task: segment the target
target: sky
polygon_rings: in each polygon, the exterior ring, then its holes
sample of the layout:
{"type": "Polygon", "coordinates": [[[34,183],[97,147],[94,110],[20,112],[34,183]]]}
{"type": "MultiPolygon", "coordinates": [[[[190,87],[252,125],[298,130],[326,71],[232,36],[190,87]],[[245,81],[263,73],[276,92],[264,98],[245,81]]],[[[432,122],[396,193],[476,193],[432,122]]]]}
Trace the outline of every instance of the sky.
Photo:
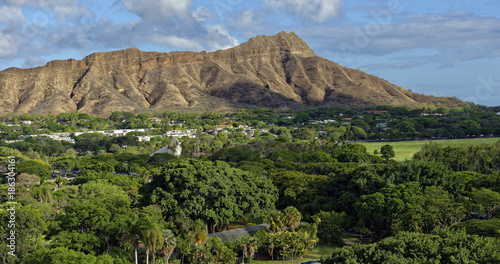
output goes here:
{"type": "Polygon", "coordinates": [[[196,51],[226,49],[240,44],[257,35],[273,35],[282,31],[292,31],[307,42],[317,55],[336,62],[343,66],[359,69],[382,78],[402,87],[420,93],[438,96],[455,96],[460,99],[482,105],[495,106],[500,105],[500,1],[490,0],[443,0],[439,1],[419,0],[258,0],[251,1],[237,0],[40,0],[0,0],[0,70],[11,67],[28,68],[40,66],[54,59],[81,59],[91,53],[135,47],[145,51],[167,52],[181,50],[196,51]]]}

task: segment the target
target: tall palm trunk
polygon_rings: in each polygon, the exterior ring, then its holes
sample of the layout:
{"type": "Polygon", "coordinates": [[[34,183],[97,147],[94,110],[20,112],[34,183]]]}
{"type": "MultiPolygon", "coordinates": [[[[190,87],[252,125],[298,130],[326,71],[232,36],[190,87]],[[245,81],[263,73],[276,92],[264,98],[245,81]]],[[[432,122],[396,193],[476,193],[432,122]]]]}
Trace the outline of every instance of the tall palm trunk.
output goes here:
{"type": "Polygon", "coordinates": [[[146,256],[147,254],[146,264],[149,264],[149,248],[146,248],[146,256]]]}
{"type": "Polygon", "coordinates": [[[136,246],[134,246],[135,261],[135,264],[138,264],[138,247],[136,246]]]}

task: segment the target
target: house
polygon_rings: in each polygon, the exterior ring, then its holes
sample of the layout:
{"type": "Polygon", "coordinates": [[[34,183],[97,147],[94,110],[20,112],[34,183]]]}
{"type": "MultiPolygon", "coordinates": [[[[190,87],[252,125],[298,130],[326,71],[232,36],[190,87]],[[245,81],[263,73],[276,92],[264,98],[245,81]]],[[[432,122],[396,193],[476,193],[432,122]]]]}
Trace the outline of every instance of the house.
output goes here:
{"type": "Polygon", "coordinates": [[[5,140],[5,143],[9,144],[12,143],[24,141],[22,140],[5,140]]]}
{"type": "Polygon", "coordinates": [[[178,157],[179,156],[182,154],[182,144],[178,144],[174,147],[175,146],[167,146],[160,149],[154,152],[150,155],[151,157],[155,155],[156,154],[163,153],[167,153],[178,157]]]}
{"type": "Polygon", "coordinates": [[[56,133],[52,134],[47,134],[49,135],[44,134],[38,135],[41,136],[45,136],[50,139],[52,140],[59,141],[63,141],[71,143],[76,143],[74,139],[70,137],[70,133],[56,133]]]}
{"type": "Polygon", "coordinates": [[[178,125],[182,127],[185,122],[186,121],[171,121],[167,124],[170,126],[178,125]]]}
{"type": "Polygon", "coordinates": [[[127,132],[123,130],[109,130],[104,133],[105,135],[116,136],[123,136],[127,134],[127,132]]]}
{"type": "Polygon", "coordinates": [[[162,119],[155,117],[147,119],[151,122],[158,123],[159,123],[163,120],[162,119]]]}
{"type": "Polygon", "coordinates": [[[188,129],[186,130],[177,130],[167,131],[164,135],[164,137],[183,137],[196,138],[196,130],[194,129],[188,129]]]}
{"type": "Polygon", "coordinates": [[[434,111],[431,111],[427,112],[422,112],[420,115],[421,117],[426,116],[443,116],[443,114],[439,113],[434,113],[434,111]]]}
{"type": "Polygon", "coordinates": [[[256,129],[254,129],[248,128],[250,129],[246,129],[242,132],[245,133],[247,136],[252,137],[253,137],[255,133],[256,129]]]}
{"type": "Polygon", "coordinates": [[[152,137],[153,137],[155,136],[151,136],[147,135],[149,136],[137,136],[139,142],[144,142],[142,141],[147,142],[148,142],[150,141],[152,137]]]}
{"type": "Polygon", "coordinates": [[[27,126],[32,124],[34,122],[29,120],[28,120],[24,120],[20,122],[24,125],[28,125],[27,126]]]}
{"type": "Polygon", "coordinates": [[[500,112],[495,113],[498,115],[500,115],[500,112]]]}
{"type": "Polygon", "coordinates": [[[386,123],[377,123],[376,126],[377,129],[381,130],[385,130],[389,129],[388,126],[388,124],[386,123]]]}
{"type": "Polygon", "coordinates": [[[88,133],[97,133],[106,134],[106,132],[104,131],[86,131],[82,132],[74,132],[74,137],[80,136],[80,135],[88,133]]]}

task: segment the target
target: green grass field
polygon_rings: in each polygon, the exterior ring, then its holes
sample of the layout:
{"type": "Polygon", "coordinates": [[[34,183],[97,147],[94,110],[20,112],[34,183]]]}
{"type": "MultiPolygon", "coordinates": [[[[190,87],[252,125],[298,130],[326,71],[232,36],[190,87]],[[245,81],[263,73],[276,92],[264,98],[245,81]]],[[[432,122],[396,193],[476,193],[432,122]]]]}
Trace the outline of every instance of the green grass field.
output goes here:
{"type": "MultiPolygon", "coordinates": [[[[396,142],[362,142],[361,144],[367,148],[367,153],[373,154],[374,150],[378,150],[380,153],[380,149],[383,145],[388,144],[392,146],[394,150],[395,154],[394,160],[401,161],[412,158],[414,154],[420,150],[422,145],[429,141],[400,141],[396,142]]],[[[433,141],[445,147],[448,146],[468,146],[484,144],[492,144],[500,140],[500,138],[475,138],[471,139],[465,139],[443,140],[435,140],[433,141]]]]}
{"type": "MultiPolygon", "coordinates": [[[[318,260],[322,257],[325,257],[330,256],[334,249],[338,247],[340,247],[336,245],[320,245],[316,246],[316,251],[312,252],[307,252],[305,255],[298,259],[294,259],[294,263],[300,263],[309,261],[314,260],[318,260]]],[[[269,264],[273,262],[270,260],[252,260],[252,262],[250,263],[257,264],[269,264]]],[[[291,260],[279,261],[281,260],[275,260],[274,263],[283,264],[288,264],[292,263],[291,260]]],[[[245,263],[249,263],[247,260],[245,263]]]]}

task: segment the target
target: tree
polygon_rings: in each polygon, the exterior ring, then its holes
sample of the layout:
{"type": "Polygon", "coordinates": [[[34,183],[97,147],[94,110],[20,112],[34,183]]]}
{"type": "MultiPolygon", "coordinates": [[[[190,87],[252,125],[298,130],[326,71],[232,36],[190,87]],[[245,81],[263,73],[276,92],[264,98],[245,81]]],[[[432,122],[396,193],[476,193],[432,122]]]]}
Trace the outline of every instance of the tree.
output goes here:
{"type": "Polygon", "coordinates": [[[214,232],[217,226],[223,227],[237,219],[241,219],[249,215],[256,217],[265,216],[268,211],[272,210],[277,199],[277,190],[270,180],[238,169],[231,168],[227,163],[220,161],[213,162],[189,159],[168,163],[153,174],[153,179],[147,187],[146,198],[152,203],[158,205],[165,210],[164,217],[174,217],[182,213],[192,219],[204,219],[209,231],[214,232]]]}
{"type": "Polygon", "coordinates": [[[394,263],[500,263],[500,247],[497,241],[492,238],[472,235],[468,235],[463,231],[454,232],[447,230],[439,230],[432,234],[412,233],[405,232],[399,233],[393,237],[386,238],[376,243],[370,244],[357,244],[335,249],[331,256],[321,262],[325,264],[342,263],[358,263],[371,264],[394,263]]]}
{"type": "Polygon", "coordinates": [[[55,183],[56,183],[58,188],[60,188],[61,185],[64,184],[68,182],[68,179],[67,179],[63,177],[60,176],[56,178],[55,183]]]}
{"type": "MultiPolygon", "coordinates": [[[[130,199],[126,192],[118,186],[103,182],[96,182],[92,181],[81,185],[77,198],[71,200],[70,205],[66,206],[64,214],[60,214],[56,217],[56,221],[60,222],[60,226],[62,230],[74,230],[85,237],[92,245],[87,253],[93,252],[99,254],[103,252],[107,252],[114,246],[118,246],[122,240],[123,234],[122,230],[126,230],[128,225],[127,220],[134,216],[130,207],[130,199]]],[[[76,248],[72,248],[82,242],[73,238],[70,240],[64,239],[64,246],[76,250],[76,248]]],[[[61,234],[57,234],[54,238],[56,241],[61,234]]]]}
{"type": "Polygon", "coordinates": [[[151,250],[153,254],[153,264],[155,264],[155,258],[157,246],[163,244],[163,230],[156,219],[146,216],[147,217],[140,218],[139,221],[140,236],[145,245],[146,251],[146,264],[150,263],[149,262],[149,256],[151,250]]]}
{"type": "Polygon", "coordinates": [[[284,214],[280,211],[276,210],[274,210],[268,214],[265,218],[265,220],[270,226],[270,230],[274,232],[275,233],[282,233],[286,227],[284,214]]]}
{"type": "Polygon", "coordinates": [[[344,230],[348,225],[349,221],[349,217],[343,212],[341,213],[337,213],[333,211],[329,212],[321,211],[312,217],[317,221],[317,234],[319,238],[327,243],[337,242],[341,240],[344,235],[344,230]]]}
{"type": "Polygon", "coordinates": [[[22,173],[18,175],[16,180],[16,184],[20,184],[24,186],[24,187],[28,187],[30,185],[34,184],[38,184],[40,183],[40,179],[38,176],[30,174],[24,173],[22,173]]]}
{"type": "Polygon", "coordinates": [[[22,161],[16,164],[16,173],[25,173],[37,175],[39,177],[43,180],[49,179],[50,177],[50,173],[51,169],[50,165],[49,165],[44,162],[40,160],[28,160],[26,161],[22,161]]]}
{"type": "MultiPolygon", "coordinates": [[[[328,180],[328,176],[307,174],[302,172],[294,171],[283,171],[278,173],[274,173],[269,176],[273,181],[274,184],[278,187],[279,193],[279,197],[277,207],[281,208],[285,208],[292,205],[298,209],[304,216],[311,215],[317,212],[321,206],[317,201],[321,196],[321,187],[325,185],[328,180]]],[[[318,167],[315,163],[314,166],[318,167]]]]}
{"type": "Polygon", "coordinates": [[[87,255],[81,252],[76,251],[62,247],[58,247],[56,248],[42,248],[33,253],[26,256],[21,263],[24,264],[44,264],[61,263],[84,264],[94,263],[105,264],[111,264],[115,263],[114,258],[108,255],[94,256],[90,254],[87,255]]]}
{"type": "Polygon", "coordinates": [[[123,246],[124,242],[128,240],[132,245],[134,248],[135,264],[138,264],[138,256],[139,240],[141,233],[141,228],[137,219],[133,218],[131,218],[127,220],[127,221],[121,241],[121,246],[123,246]]]}
{"type": "Polygon", "coordinates": [[[273,262],[274,260],[274,249],[276,246],[276,234],[272,233],[269,233],[265,230],[259,230],[254,236],[254,237],[257,241],[258,246],[262,248],[268,252],[269,256],[271,256],[273,262]]]}
{"type": "Polygon", "coordinates": [[[253,256],[257,248],[257,242],[255,238],[247,235],[247,236],[242,237],[238,242],[239,246],[242,248],[243,256],[243,261],[244,263],[244,259],[248,257],[250,259],[249,262],[251,263],[253,256]]]}
{"type": "Polygon", "coordinates": [[[388,159],[395,157],[395,154],[392,146],[388,144],[382,146],[380,152],[381,153],[383,158],[388,159]]]}
{"type": "Polygon", "coordinates": [[[39,186],[33,188],[33,194],[35,198],[39,199],[40,203],[46,202],[50,202],[52,199],[52,195],[51,197],[52,191],[52,186],[51,186],[47,184],[43,184],[39,186]]]}
{"type": "Polygon", "coordinates": [[[415,124],[410,121],[400,121],[396,126],[396,127],[400,132],[407,133],[411,133],[415,132],[415,124]]]}
{"type": "Polygon", "coordinates": [[[169,260],[177,244],[177,238],[176,240],[174,233],[170,230],[166,229],[164,230],[163,231],[162,237],[163,239],[163,243],[161,247],[161,251],[165,258],[167,262],[167,264],[169,263],[169,260]]]}
{"type": "Polygon", "coordinates": [[[299,128],[295,130],[293,130],[291,131],[291,135],[292,135],[294,139],[307,140],[314,140],[316,137],[316,131],[310,128],[299,128]]]}
{"type": "Polygon", "coordinates": [[[461,229],[465,229],[466,233],[470,235],[476,235],[486,237],[493,237],[500,238],[500,218],[494,218],[487,220],[473,219],[466,221],[464,221],[454,226],[453,228],[458,230],[461,229]]]}
{"type": "Polygon", "coordinates": [[[6,239],[12,235],[6,225],[12,220],[11,215],[12,211],[7,209],[12,209],[13,206],[5,204],[0,208],[0,223],[4,223],[4,227],[0,229],[0,236],[2,239],[0,242],[0,253],[5,254],[5,256],[1,256],[0,260],[6,257],[11,260],[13,259],[8,257],[8,251],[15,250],[14,254],[20,259],[29,254],[43,247],[44,242],[44,234],[47,230],[47,224],[44,217],[39,209],[35,209],[33,205],[22,205],[18,202],[15,206],[15,223],[11,222],[9,224],[15,224],[15,249],[11,249],[8,247],[10,240],[6,239]]]}
{"type": "Polygon", "coordinates": [[[298,227],[302,218],[302,214],[294,207],[292,206],[288,206],[284,211],[284,221],[286,226],[291,229],[292,232],[295,232],[295,228],[298,227]]]}
{"type": "Polygon", "coordinates": [[[487,219],[491,219],[496,211],[500,210],[500,193],[491,190],[483,187],[479,189],[472,188],[471,197],[475,203],[476,207],[480,213],[484,213],[487,219]]]}

